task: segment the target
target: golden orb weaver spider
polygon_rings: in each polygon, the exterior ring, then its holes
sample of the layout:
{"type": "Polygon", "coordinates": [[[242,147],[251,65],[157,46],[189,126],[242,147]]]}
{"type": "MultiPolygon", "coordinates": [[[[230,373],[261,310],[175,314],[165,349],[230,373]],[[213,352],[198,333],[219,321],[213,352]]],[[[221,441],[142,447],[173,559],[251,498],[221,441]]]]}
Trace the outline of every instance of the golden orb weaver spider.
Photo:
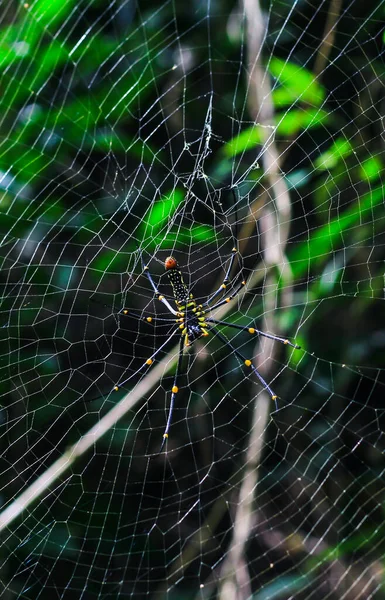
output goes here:
{"type": "MultiPolygon", "coordinates": [[[[222,325],[242,331],[263,336],[290,346],[297,350],[301,347],[292,343],[287,339],[271,334],[266,333],[252,326],[242,326],[215,319],[206,315],[232,300],[247,282],[243,279],[235,288],[232,294],[210,306],[214,299],[226,290],[237,251],[234,246],[222,285],[202,304],[197,304],[184,281],[177,260],[172,256],[167,257],[164,264],[173,292],[176,310],[171,305],[167,299],[160,293],[150,273],[149,268],[144,262],[142,256],[142,268],[152,287],[156,298],[163,303],[174,317],[158,319],[154,317],[143,318],[150,323],[159,320],[164,322],[177,324],[177,327],[168,338],[145,362],[138,371],[153,364],[155,358],[164,347],[173,339],[176,334],[180,334],[178,361],[173,383],[167,421],[159,453],[161,453],[169,435],[176,396],[179,392],[178,383],[181,371],[183,356],[183,347],[192,345],[199,338],[209,336],[211,332],[217,338],[243,361],[246,367],[251,368],[258,379],[271,396],[272,400],[276,401],[277,397],[250,359],[246,358],[217,330],[218,326],[222,325]]],[[[123,314],[142,320],[139,316],[131,311],[124,309],[123,314]]],[[[114,387],[115,392],[133,376],[130,377],[114,387]]]]}

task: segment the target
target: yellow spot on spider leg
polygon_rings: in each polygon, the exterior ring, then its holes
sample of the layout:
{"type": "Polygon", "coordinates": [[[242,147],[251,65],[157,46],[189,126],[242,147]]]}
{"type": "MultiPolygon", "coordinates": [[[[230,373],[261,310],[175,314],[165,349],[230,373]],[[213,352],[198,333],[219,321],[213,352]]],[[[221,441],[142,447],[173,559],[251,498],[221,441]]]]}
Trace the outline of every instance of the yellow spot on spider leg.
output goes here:
{"type": "Polygon", "coordinates": [[[253,328],[249,328],[248,331],[250,334],[254,334],[255,333],[255,329],[253,328]]]}
{"type": "MultiPolygon", "coordinates": [[[[249,359],[246,359],[244,362],[244,363],[247,367],[251,367],[252,363],[249,359]]],[[[273,401],[277,400],[278,396],[276,395],[272,395],[271,397],[273,401]]]]}
{"type": "Polygon", "coordinates": [[[114,388],[114,391],[118,391],[119,389],[118,385],[117,387],[116,385],[114,388]]]}
{"type": "Polygon", "coordinates": [[[163,433],[163,438],[166,439],[168,439],[169,436],[166,432],[164,435],[163,433]]]}
{"type": "Polygon", "coordinates": [[[147,359],[145,364],[150,365],[154,362],[153,361],[150,357],[149,359],[147,359]]]}
{"type": "Polygon", "coordinates": [[[289,340],[286,339],[282,342],[285,344],[289,344],[289,340]]]}
{"type": "Polygon", "coordinates": [[[232,249],[232,252],[237,252],[237,250],[234,246],[232,249]]]}
{"type": "Polygon", "coordinates": [[[181,323],[179,326],[180,329],[184,329],[184,323],[181,323]]]}
{"type": "Polygon", "coordinates": [[[231,301],[231,297],[229,297],[225,299],[226,302],[230,302],[231,301]]]}
{"type": "Polygon", "coordinates": [[[246,285],[246,281],[244,279],[241,283],[242,285],[246,285]]]}
{"type": "Polygon", "coordinates": [[[179,389],[176,385],[174,385],[171,391],[175,394],[178,393],[179,389]]]}
{"type": "Polygon", "coordinates": [[[226,289],[227,286],[224,284],[222,284],[221,287],[222,289],[226,289]]]}
{"type": "Polygon", "coordinates": [[[128,314],[128,310],[126,309],[124,309],[123,312],[124,315],[127,315],[128,314]]]}
{"type": "Polygon", "coordinates": [[[148,317],[146,318],[147,322],[151,323],[153,319],[152,317],[148,317]]]}
{"type": "Polygon", "coordinates": [[[146,264],[143,269],[144,271],[149,269],[149,268],[146,264]]]}
{"type": "Polygon", "coordinates": [[[159,295],[158,298],[158,300],[162,301],[164,298],[164,296],[163,295],[159,295]]]}

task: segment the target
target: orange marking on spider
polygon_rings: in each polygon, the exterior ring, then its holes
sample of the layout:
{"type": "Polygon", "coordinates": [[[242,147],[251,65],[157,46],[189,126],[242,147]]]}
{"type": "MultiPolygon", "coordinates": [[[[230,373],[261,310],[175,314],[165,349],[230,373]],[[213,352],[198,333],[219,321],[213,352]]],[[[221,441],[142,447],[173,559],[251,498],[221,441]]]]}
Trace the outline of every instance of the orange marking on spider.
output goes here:
{"type": "Polygon", "coordinates": [[[165,263],[165,269],[167,270],[174,269],[178,267],[178,264],[175,258],[171,256],[170,256],[166,258],[165,263]]]}

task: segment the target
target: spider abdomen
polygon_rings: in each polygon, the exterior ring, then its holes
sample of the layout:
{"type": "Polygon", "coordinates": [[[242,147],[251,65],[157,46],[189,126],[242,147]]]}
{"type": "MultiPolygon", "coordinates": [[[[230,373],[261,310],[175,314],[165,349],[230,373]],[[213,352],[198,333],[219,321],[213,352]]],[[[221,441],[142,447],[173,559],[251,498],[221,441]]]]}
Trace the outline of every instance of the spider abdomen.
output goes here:
{"type": "Polygon", "coordinates": [[[185,337],[185,345],[189,345],[201,337],[209,335],[208,332],[208,326],[205,319],[203,310],[197,306],[195,301],[190,296],[190,300],[185,306],[177,303],[179,312],[178,314],[181,315],[180,321],[181,323],[180,327],[182,330],[181,335],[185,337]]]}
{"type": "Polygon", "coordinates": [[[181,322],[182,336],[185,336],[185,345],[189,345],[200,337],[208,335],[207,324],[205,320],[204,313],[201,306],[197,306],[184,281],[183,276],[178,267],[178,263],[174,257],[170,256],[165,259],[165,266],[173,291],[174,298],[179,311],[178,314],[182,317],[179,322],[181,322]]]}

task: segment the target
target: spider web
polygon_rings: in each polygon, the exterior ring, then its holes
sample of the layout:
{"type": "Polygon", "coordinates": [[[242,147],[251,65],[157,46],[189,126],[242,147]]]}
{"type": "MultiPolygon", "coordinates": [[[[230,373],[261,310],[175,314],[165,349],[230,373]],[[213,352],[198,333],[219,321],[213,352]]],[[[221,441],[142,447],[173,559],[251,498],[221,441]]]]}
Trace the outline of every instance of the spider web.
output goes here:
{"type": "Polygon", "coordinates": [[[1,583],[3,598],[90,598],[349,599],[384,598],[384,436],[383,197],[383,2],[277,2],[170,2],[39,0],[28,3],[9,2],[1,8],[1,153],[0,157],[1,357],[1,583]],[[246,287],[213,315],[236,326],[253,326],[302,345],[300,350],[226,326],[219,327],[227,345],[212,335],[198,340],[185,353],[168,445],[159,455],[179,351],[175,326],[161,320],[172,315],[157,299],[141,265],[144,260],[160,292],[175,306],[163,264],[168,254],[176,257],[190,291],[201,304],[223,283],[234,245],[239,250],[231,272],[230,296],[245,277],[246,287]],[[278,396],[276,404],[232,348],[251,360],[278,396]],[[152,367],[142,365],[157,352],[152,367]]]}

